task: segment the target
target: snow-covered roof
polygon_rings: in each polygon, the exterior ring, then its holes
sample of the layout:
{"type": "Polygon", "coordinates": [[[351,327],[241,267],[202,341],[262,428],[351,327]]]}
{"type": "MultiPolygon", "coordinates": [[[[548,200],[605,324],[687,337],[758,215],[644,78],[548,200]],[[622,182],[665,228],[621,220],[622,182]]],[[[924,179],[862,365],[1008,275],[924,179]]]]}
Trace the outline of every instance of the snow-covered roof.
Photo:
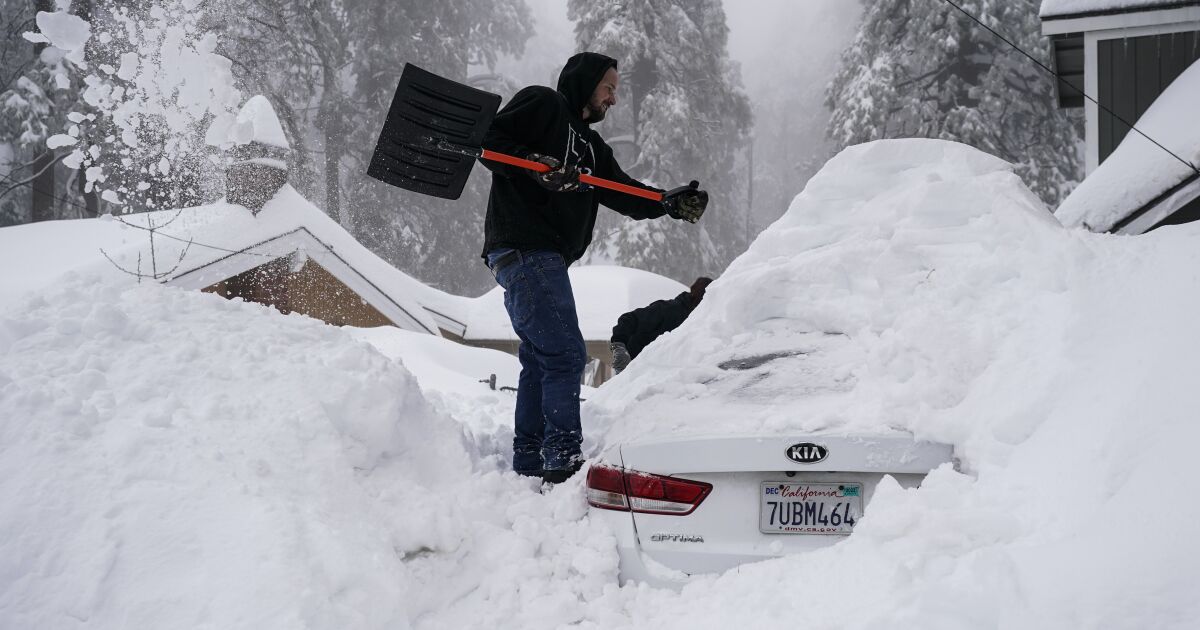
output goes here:
{"type": "MultiPolygon", "coordinates": [[[[606,340],[610,338],[612,329],[620,315],[658,300],[672,298],[689,288],[676,281],[647,271],[618,266],[598,265],[573,267],[569,270],[581,331],[586,340],[606,340]]],[[[516,340],[517,336],[513,330],[503,304],[503,289],[497,287],[478,298],[458,302],[460,308],[465,307],[466,340],[516,340]]]]}
{"type": "Polygon", "coordinates": [[[1042,19],[1061,19],[1079,17],[1174,8],[1195,5],[1200,5],[1200,0],[1042,0],[1040,15],[1042,19]]]}
{"type": "Polygon", "coordinates": [[[186,209],[127,215],[119,221],[111,217],[38,223],[0,229],[0,264],[9,269],[27,269],[17,282],[6,283],[4,289],[11,293],[41,289],[69,271],[124,275],[114,264],[149,276],[154,270],[150,257],[148,232],[135,226],[164,225],[155,240],[155,262],[160,282],[197,290],[300,250],[331,273],[397,326],[409,330],[440,335],[437,325],[415,296],[432,290],[378,257],[287,184],[255,215],[243,207],[222,202],[186,209]]]}
{"type": "MultiPolygon", "coordinates": [[[[1195,176],[1197,172],[1132,130],[1112,154],[1065,199],[1055,213],[1063,224],[1072,227],[1082,226],[1094,231],[1108,231],[1139,211],[1147,210],[1137,222],[1149,222],[1145,229],[1152,226],[1198,194],[1194,191],[1182,190],[1150,208],[1145,207],[1195,176]]],[[[1200,63],[1194,63],[1164,91],[1134,126],[1185,160],[1200,167],[1200,126],[1196,122],[1197,107],[1200,102],[1200,63]]]]}

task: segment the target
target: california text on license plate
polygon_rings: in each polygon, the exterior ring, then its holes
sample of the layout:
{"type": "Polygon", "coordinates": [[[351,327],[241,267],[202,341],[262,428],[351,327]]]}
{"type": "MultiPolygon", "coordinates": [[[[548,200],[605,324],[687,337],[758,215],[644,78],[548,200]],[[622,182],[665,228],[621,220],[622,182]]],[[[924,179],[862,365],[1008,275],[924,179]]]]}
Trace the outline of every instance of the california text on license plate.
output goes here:
{"type": "Polygon", "coordinates": [[[862,514],[862,485],[857,483],[807,483],[763,482],[760,489],[760,531],[766,533],[849,535],[862,514]]]}

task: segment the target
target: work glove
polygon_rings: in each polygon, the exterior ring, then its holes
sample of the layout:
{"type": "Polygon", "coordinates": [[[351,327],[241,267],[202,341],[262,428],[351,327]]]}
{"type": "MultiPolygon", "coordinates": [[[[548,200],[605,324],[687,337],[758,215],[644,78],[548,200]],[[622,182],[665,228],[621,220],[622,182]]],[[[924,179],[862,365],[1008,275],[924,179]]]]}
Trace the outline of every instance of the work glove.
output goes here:
{"type": "Polygon", "coordinates": [[[577,190],[580,185],[579,178],[580,172],[574,165],[562,164],[555,158],[540,153],[533,153],[528,155],[526,159],[544,164],[551,167],[550,171],[540,173],[530,170],[526,171],[544,188],[553,192],[571,192],[577,190]]]}
{"type": "Polygon", "coordinates": [[[631,357],[624,343],[618,342],[610,342],[610,348],[613,357],[613,361],[612,365],[615,373],[620,373],[627,367],[631,360],[631,357]]]}
{"type": "Polygon", "coordinates": [[[697,223],[703,214],[707,206],[708,200],[708,192],[698,189],[699,182],[694,180],[689,185],[672,190],[665,193],[662,202],[669,216],[676,219],[688,221],[690,223],[697,223]]]}

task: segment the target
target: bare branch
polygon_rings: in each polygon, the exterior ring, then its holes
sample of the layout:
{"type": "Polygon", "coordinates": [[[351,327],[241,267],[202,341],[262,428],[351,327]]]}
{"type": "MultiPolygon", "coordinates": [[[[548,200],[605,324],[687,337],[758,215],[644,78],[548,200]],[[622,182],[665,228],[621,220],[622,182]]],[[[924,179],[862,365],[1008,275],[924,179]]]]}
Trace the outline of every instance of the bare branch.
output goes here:
{"type": "Polygon", "coordinates": [[[98,249],[102,254],[114,267],[123,272],[138,278],[139,282],[143,276],[140,272],[140,252],[139,255],[139,259],[138,272],[130,271],[124,268],[117,263],[105,252],[103,248],[98,249]]]}
{"type": "Polygon", "coordinates": [[[51,162],[25,180],[18,181],[12,186],[0,193],[0,200],[10,192],[23,186],[28,185],[34,181],[48,169],[52,167],[65,158],[68,154],[64,153],[55,157],[51,162]]]}

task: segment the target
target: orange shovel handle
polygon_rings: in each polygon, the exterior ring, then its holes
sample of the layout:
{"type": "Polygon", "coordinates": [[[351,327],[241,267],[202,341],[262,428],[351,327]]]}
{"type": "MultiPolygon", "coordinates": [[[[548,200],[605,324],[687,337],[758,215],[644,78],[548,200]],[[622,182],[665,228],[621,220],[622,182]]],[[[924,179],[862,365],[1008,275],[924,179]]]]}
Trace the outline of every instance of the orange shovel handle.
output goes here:
{"type": "MultiPolygon", "coordinates": [[[[604,188],[660,202],[664,199],[662,193],[601,178],[586,174],[581,174],[579,179],[582,183],[597,187],[604,188]]],[[[480,158],[511,165],[541,173],[547,172],[552,169],[545,164],[492,151],[483,148],[480,158]]]]}

